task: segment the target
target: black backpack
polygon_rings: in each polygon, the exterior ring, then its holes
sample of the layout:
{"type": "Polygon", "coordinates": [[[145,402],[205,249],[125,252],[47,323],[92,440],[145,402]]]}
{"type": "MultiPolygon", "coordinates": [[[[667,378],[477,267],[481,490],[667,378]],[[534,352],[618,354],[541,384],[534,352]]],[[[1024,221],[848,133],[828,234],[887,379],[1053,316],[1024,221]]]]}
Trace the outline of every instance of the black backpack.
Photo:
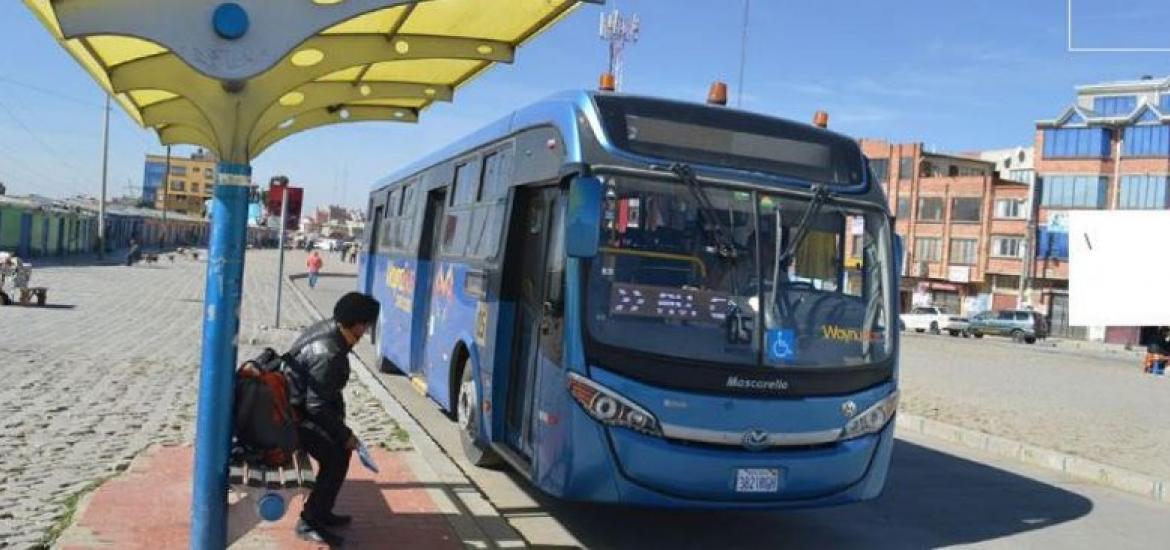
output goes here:
{"type": "Polygon", "coordinates": [[[289,382],[284,372],[284,364],[288,357],[279,355],[271,348],[266,348],[259,356],[245,362],[237,369],[234,402],[234,435],[238,452],[242,452],[247,460],[254,462],[258,461],[270,466],[280,466],[288,464],[299,446],[297,431],[298,417],[289,400],[289,382]]]}

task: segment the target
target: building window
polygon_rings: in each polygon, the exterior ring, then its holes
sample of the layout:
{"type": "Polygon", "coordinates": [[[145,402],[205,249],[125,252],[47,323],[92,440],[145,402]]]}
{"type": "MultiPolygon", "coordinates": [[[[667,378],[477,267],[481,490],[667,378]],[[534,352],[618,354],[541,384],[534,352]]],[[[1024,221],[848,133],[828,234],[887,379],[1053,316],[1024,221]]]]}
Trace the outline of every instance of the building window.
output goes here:
{"type": "Polygon", "coordinates": [[[1170,184],[1170,177],[1163,175],[1126,175],[1121,178],[1121,184],[1119,192],[1119,209],[1165,209],[1169,206],[1168,199],[1168,184],[1170,184]]]}
{"type": "Polygon", "coordinates": [[[1004,219],[1024,219],[1026,211],[1024,199],[997,199],[995,202],[995,218],[1004,219]]]}
{"type": "Polygon", "coordinates": [[[897,197],[896,210],[896,218],[910,218],[911,200],[910,196],[904,195],[900,195],[897,197]]]}
{"type": "Polygon", "coordinates": [[[199,193],[200,187],[198,182],[192,182],[191,188],[191,192],[195,193],[199,193]]]}
{"type": "Polygon", "coordinates": [[[958,197],[952,199],[951,210],[951,220],[957,222],[978,222],[981,220],[982,198],[978,197],[958,197]]]}
{"type": "Polygon", "coordinates": [[[1137,104],[1137,96],[1108,96],[1106,97],[1095,97],[1093,103],[1093,109],[1097,114],[1109,116],[1118,115],[1127,115],[1133,112],[1137,104]]]}
{"type": "Polygon", "coordinates": [[[950,245],[949,264],[954,265],[974,265],[978,259],[977,248],[977,239],[951,239],[950,245]]]}
{"type": "Polygon", "coordinates": [[[1042,184],[1041,206],[1048,207],[1084,208],[1100,209],[1105,207],[1108,190],[1108,182],[1106,177],[1093,175],[1055,175],[1044,177],[1042,184]]]}
{"type": "Polygon", "coordinates": [[[1019,289],[1019,276],[1014,275],[992,274],[991,277],[992,288],[994,292],[1017,292],[1019,289]]]}
{"type": "Polygon", "coordinates": [[[915,239],[914,250],[914,257],[915,261],[928,262],[936,262],[941,261],[941,241],[937,238],[932,238],[920,237],[915,239]]]}
{"type": "Polygon", "coordinates": [[[1156,125],[1126,127],[1124,132],[1123,155],[1128,157],[1143,156],[1156,156],[1163,157],[1170,156],[1170,126],[1156,125]]]}
{"type": "Polygon", "coordinates": [[[1006,179],[1017,182],[1026,183],[1030,185],[1035,181],[1035,170],[1031,169],[1014,169],[1009,171],[1006,179]]]}
{"type": "Polygon", "coordinates": [[[1045,129],[1043,133],[1043,154],[1045,158],[1104,158],[1109,156],[1110,143],[1109,130],[1102,128],[1060,128],[1056,129],[1045,129]]]}
{"type": "Polygon", "coordinates": [[[942,197],[921,197],[918,201],[918,221],[943,221],[943,216],[944,203],[942,197]]]}
{"type": "Polygon", "coordinates": [[[869,159],[869,165],[873,173],[875,180],[879,182],[888,182],[889,170],[889,159],[885,158],[878,159],[869,159]]]}
{"type": "Polygon", "coordinates": [[[185,166],[172,165],[170,169],[170,174],[174,176],[186,176],[187,170],[185,166]]]}
{"type": "Polygon", "coordinates": [[[182,180],[173,180],[171,183],[171,191],[177,191],[181,192],[185,191],[185,182],[182,180]]]}
{"type": "Polygon", "coordinates": [[[913,163],[914,165],[913,157],[901,157],[899,161],[899,180],[910,180],[913,176],[913,163]]]}
{"type": "Polygon", "coordinates": [[[992,236],[990,253],[992,257],[1007,258],[1018,258],[1022,257],[1023,243],[1022,237],[1000,236],[992,236]]]}

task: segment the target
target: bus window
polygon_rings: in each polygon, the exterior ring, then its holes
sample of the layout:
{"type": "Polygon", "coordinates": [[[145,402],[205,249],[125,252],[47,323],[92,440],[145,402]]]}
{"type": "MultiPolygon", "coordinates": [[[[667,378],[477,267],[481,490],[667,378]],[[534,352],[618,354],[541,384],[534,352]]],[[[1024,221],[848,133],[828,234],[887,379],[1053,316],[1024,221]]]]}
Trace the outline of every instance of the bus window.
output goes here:
{"type": "Polygon", "coordinates": [[[450,205],[456,206],[473,203],[477,194],[478,175],[475,170],[475,163],[469,161],[468,163],[456,165],[454,181],[452,187],[450,205]]]}
{"type": "Polygon", "coordinates": [[[501,197],[505,194],[510,173],[511,153],[510,149],[503,149],[484,156],[484,163],[482,183],[478,200],[489,200],[501,197]]]}
{"type": "Polygon", "coordinates": [[[412,181],[403,188],[403,198],[399,211],[400,219],[398,223],[397,239],[396,244],[402,250],[412,250],[416,216],[414,198],[417,181],[412,181]]]}

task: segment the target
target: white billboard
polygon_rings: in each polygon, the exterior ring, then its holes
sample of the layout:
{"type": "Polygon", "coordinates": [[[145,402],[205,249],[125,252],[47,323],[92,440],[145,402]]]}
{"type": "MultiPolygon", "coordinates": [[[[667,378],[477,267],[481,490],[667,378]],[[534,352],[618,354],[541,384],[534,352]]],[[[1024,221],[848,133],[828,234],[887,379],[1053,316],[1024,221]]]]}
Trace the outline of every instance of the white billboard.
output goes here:
{"type": "Polygon", "coordinates": [[[1123,326],[1170,325],[1170,254],[1166,246],[1170,240],[1170,210],[1072,211],[1069,215],[1068,231],[1069,245],[1069,323],[1075,326],[1123,326]]]}

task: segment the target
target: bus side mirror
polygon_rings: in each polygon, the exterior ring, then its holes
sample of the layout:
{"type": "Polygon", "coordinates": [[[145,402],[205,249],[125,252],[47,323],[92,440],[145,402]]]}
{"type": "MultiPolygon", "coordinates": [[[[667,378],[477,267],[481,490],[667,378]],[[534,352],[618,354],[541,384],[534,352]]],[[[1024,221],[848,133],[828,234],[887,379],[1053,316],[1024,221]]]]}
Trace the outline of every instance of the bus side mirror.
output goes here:
{"type": "Polygon", "coordinates": [[[900,235],[895,234],[893,237],[893,249],[895,273],[898,278],[900,278],[902,273],[903,249],[904,246],[903,239],[900,235]]]}
{"type": "Polygon", "coordinates": [[[566,252],[569,257],[582,258],[592,258],[597,254],[600,240],[600,222],[603,197],[603,185],[600,179],[595,177],[577,177],[570,184],[565,233],[566,244],[566,252]]]}

